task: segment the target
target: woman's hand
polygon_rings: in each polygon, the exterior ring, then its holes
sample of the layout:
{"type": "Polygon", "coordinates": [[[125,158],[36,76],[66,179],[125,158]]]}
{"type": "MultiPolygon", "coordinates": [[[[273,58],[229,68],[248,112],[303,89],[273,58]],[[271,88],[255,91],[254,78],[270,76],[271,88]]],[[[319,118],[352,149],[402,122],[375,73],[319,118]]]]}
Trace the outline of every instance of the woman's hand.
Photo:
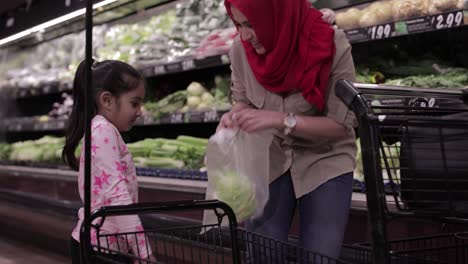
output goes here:
{"type": "Polygon", "coordinates": [[[273,128],[276,129],[282,129],[286,113],[271,111],[252,109],[243,109],[232,114],[232,120],[234,121],[234,125],[249,133],[265,129],[273,128]]]}
{"type": "Polygon", "coordinates": [[[235,126],[232,117],[234,113],[235,112],[231,110],[231,111],[226,113],[222,116],[218,125],[216,129],[216,133],[217,132],[221,129],[227,129],[234,128],[235,126]]]}
{"type": "Polygon", "coordinates": [[[226,113],[222,116],[216,130],[217,133],[220,129],[226,128],[229,129],[236,127],[236,125],[234,122],[233,117],[234,113],[238,112],[244,109],[251,109],[251,107],[245,104],[241,103],[236,103],[230,111],[226,113]]]}
{"type": "Polygon", "coordinates": [[[331,9],[327,8],[323,8],[319,11],[323,13],[322,19],[328,23],[332,25],[335,21],[336,13],[331,9]]]}

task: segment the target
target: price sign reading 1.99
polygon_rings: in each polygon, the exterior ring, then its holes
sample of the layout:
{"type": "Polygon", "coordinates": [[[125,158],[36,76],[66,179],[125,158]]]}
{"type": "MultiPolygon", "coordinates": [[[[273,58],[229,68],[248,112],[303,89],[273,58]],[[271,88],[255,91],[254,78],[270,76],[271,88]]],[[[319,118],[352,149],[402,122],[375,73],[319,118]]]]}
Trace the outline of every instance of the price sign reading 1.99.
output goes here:
{"type": "Polygon", "coordinates": [[[436,30],[455,27],[463,25],[464,21],[464,16],[463,11],[453,11],[455,12],[446,13],[433,16],[431,20],[432,28],[436,30]]]}
{"type": "Polygon", "coordinates": [[[371,27],[368,30],[368,34],[370,39],[373,40],[382,39],[391,37],[395,35],[395,27],[393,23],[388,23],[390,24],[384,24],[371,27]]]}

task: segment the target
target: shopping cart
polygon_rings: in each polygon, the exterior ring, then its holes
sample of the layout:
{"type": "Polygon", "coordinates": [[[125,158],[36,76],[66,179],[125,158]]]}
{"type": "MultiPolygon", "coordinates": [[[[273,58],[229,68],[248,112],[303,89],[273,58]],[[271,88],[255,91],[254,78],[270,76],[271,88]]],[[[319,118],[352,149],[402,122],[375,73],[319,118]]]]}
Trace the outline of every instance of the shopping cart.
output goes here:
{"type": "MultiPolygon", "coordinates": [[[[436,218],[442,221],[456,221],[464,223],[468,222],[468,92],[464,90],[440,90],[382,86],[363,84],[354,84],[347,81],[339,81],[336,88],[336,94],[355,114],[359,123],[359,132],[369,217],[372,228],[374,263],[390,263],[390,254],[393,244],[386,240],[386,217],[392,215],[436,218]]],[[[451,257],[464,253],[456,250],[450,254],[450,261],[441,263],[467,263],[464,258],[456,259],[451,257]]],[[[449,237],[455,237],[464,242],[464,236],[449,235],[449,237]]],[[[434,245],[433,249],[445,247],[443,243],[438,246],[434,245]]],[[[466,248],[465,243],[461,243],[462,252],[466,248]]]]}
{"type": "MultiPolygon", "coordinates": [[[[101,208],[92,214],[90,221],[98,223],[91,225],[91,232],[97,234],[97,239],[86,250],[86,263],[201,263],[306,263],[329,264],[350,263],[343,261],[337,260],[308,251],[290,243],[275,240],[238,228],[235,216],[231,208],[224,203],[217,201],[180,201],[174,202],[105,207],[101,208]],[[126,215],[145,215],[154,214],[165,215],[179,211],[210,211],[217,215],[218,223],[210,224],[183,225],[177,224],[156,228],[151,228],[135,232],[119,233],[110,233],[101,232],[101,228],[109,217],[120,217],[126,215]],[[138,248],[135,253],[128,250],[131,237],[144,242],[138,248]],[[147,252],[149,248],[152,251],[156,261],[140,257],[142,252],[147,252]],[[115,246],[110,247],[111,240],[115,246]]],[[[82,231],[81,235],[85,240],[89,233],[82,231]]]]}

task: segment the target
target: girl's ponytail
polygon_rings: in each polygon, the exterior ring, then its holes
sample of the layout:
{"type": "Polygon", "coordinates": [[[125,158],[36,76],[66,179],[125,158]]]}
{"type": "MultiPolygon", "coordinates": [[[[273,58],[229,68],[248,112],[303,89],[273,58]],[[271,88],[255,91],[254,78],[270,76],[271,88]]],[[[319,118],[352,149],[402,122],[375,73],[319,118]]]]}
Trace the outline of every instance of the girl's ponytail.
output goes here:
{"type": "MultiPolygon", "coordinates": [[[[141,83],[145,83],[140,73],[131,66],[123,62],[112,60],[108,60],[97,62],[93,61],[92,71],[93,85],[92,89],[95,114],[98,110],[96,99],[101,92],[106,91],[117,97],[136,88],[141,83]]],[[[63,161],[74,170],[79,170],[79,162],[75,156],[75,151],[84,135],[84,91],[86,83],[85,80],[86,77],[85,72],[86,61],[84,59],[79,65],[76,72],[73,85],[73,98],[74,102],[71,114],[68,121],[68,125],[66,133],[66,139],[62,154],[63,161]]]]}
{"type": "Polygon", "coordinates": [[[75,154],[76,149],[84,135],[84,116],[83,112],[84,106],[84,94],[86,73],[86,62],[84,59],[79,65],[76,72],[73,85],[73,99],[74,101],[72,111],[69,117],[65,143],[62,153],[62,158],[65,163],[73,169],[78,171],[79,167],[79,162],[75,154]]]}

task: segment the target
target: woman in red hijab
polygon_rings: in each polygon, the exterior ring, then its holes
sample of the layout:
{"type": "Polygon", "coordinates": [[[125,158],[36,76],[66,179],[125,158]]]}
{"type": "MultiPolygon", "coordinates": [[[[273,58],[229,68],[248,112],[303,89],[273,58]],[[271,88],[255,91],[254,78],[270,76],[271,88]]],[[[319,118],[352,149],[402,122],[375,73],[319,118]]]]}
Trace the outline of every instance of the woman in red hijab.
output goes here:
{"type": "Polygon", "coordinates": [[[356,124],[354,114],[334,95],[334,87],[337,80],[344,79],[355,82],[355,73],[350,46],[343,32],[332,28],[324,19],[322,13],[311,7],[307,0],[225,0],[226,10],[238,29],[240,37],[235,40],[230,53],[232,76],[231,93],[234,105],[231,111],[223,116],[218,129],[237,127],[248,132],[253,132],[264,129],[274,129],[275,136],[270,149],[270,197],[261,217],[247,221],[246,226],[251,231],[281,240],[287,240],[295,209],[299,211],[301,246],[311,251],[335,258],[339,256],[344,232],[346,228],[352,192],[353,173],[355,166],[356,150],[354,128],[356,124]]]}

